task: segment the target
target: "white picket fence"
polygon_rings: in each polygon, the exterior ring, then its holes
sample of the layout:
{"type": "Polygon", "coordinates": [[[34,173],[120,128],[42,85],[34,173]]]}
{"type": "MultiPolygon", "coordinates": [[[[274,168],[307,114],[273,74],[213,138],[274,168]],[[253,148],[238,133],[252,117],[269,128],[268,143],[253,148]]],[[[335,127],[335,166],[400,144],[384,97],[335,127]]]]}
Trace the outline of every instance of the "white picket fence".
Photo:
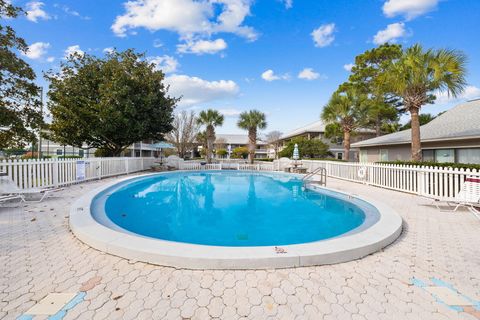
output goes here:
{"type": "Polygon", "coordinates": [[[97,158],[75,159],[54,159],[32,160],[6,160],[0,161],[0,172],[6,172],[11,179],[22,189],[51,187],[56,186],[62,186],[66,185],[94,179],[99,179],[112,176],[137,172],[150,169],[156,158],[126,158],[97,158]],[[77,170],[79,168],[78,161],[84,161],[85,165],[85,175],[80,180],[77,170]]]}
{"type": "Polygon", "coordinates": [[[269,162],[251,164],[235,162],[224,162],[212,164],[203,164],[199,161],[183,161],[178,163],[178,169],[183,170],[231,170],[254,171],[274,171],[274,167],[273,163],[267,163],[269,162]]]}
{"type": "Polygon", "coordinates": [[[451,199],[455,198],[466,178],[469,176],[480,178],[480,172],[476,170],[452,168],[430,167],[403,165],[368,163],[352,163],[329,161],[314,161],[302,160],[303,166],[308,168],[307,171],[310,172],[320,167],[326,168],[327,176],[355,182],[363,183],[380,187],[404,192],[417,194],[425,197],[451,199]]]}

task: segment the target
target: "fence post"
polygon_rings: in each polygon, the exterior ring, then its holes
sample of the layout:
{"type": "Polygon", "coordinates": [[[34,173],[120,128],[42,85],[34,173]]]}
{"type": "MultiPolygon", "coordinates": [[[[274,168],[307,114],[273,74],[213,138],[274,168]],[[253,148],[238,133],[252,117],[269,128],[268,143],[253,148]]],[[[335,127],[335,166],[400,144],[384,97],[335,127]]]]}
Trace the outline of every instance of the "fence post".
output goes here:
{"type": "MultiPolygon", "coordinates": [[[[126,174],[129,174],[129,158],[126,157],[125,160],[125,170],[126,174]]],[[[143,161],[142,163],[142,171],[143,169],[143,161]]]]}
{"type": "Polygon", "coordinates": [[[59,170],[58,172],[59,161],[52,161],[53,169],[52,181],[54,186],[57,187],[58,187],[59,183],[59,170]]]}

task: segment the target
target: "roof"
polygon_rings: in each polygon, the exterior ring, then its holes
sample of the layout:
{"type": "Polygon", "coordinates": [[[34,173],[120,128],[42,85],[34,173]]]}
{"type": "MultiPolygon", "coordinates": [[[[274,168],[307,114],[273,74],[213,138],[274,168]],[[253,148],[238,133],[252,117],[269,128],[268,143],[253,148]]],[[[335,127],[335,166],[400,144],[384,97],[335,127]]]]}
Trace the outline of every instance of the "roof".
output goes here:
{"type": "MultiPolygon", "coordinates": [[[[309,133],[321,133],[325,132],[325,128],[326,126],[323,122],[322,120],[318,120],[314,122],[302,127],[296,129],[288,133],[283,135],[279,140],[289,139],[290,138],[309,133]]],[[[365,128],[360,128],[356,130],[361,133],[373,133],[376,131],[371,129],[365,128]]]]}
{"type": "MultiPolygon", "coordinates": [[[[226,144],[245,145],[249,143],[248,136],[249,135],[243,134],[216,134],[216,142],[215,140],[216,144],[220,138],[224,140],[226,144]]],[[[257,140],[257,144],[266,144],[266,143],[258,139],[257,140]]]]}
{"type": "MultiPolygon", "coordinates": [[[[422,142],[480,138],[480,99],[475,99],[458,105],[439,116],[430,122],[420,127],[421,133],[421,138],[422,142]]],[[[386,145],[407,144],[411,143],[411,129],[401,131],[352,144],[352,147],[361,147],[386,145]]]]}
{"type": "Polygon", "coordinates": [[[290,132],[283,135],[280,139],[281,140],[286,139],[300,135],[308,133],[320,133],[325,131],[325,125],[322,120],[318,120],[314,122],[302,127],[296,129],[290,132]]]}

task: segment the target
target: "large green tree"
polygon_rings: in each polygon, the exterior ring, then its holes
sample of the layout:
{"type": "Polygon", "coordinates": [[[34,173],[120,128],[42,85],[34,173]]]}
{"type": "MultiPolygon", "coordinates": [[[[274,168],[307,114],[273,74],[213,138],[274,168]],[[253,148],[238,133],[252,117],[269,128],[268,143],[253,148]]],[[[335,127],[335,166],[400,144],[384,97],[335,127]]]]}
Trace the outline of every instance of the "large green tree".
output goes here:
{"type": "Polygon", "coordinates": [[[378,136],[384,133],[382,128],[394,126],[398,121],[399,112],[403,112],[403,108],[401,99],[391,93],[379,79],[380,75],[386,72],[391,64],[393,62],[400,58],[402,54],[402,47],[397,44],[387,44],[366,51],[355,58],[355,63],[351,70],[351,74],[347,85],[355,87],[359,92],[369,95],[368,117],[367,126],[375,129],[378,136]]]}
{"type": "Polygon", "coordinates": [[[40,100],[40,89],[34,82],[36,77],[35,73],[29,65],[17,55],[17,50],[26,54],[28,47],[23,39],[17,36],[13,28],[2,23],[14,18],[24,13],[21,8],[13,6],[10,1],[0,0],[0,14],[1,18],[0,29],[0,149],[12,147],[22,147],[28,142],[32,141],[35,137],[34,130],[38,129],[43,123],[40,100]]]}
{"type": "Polygon", "coordinates": [[[328,146],[319,139],[308,139],[300,137],[301,138],[295,138],[288,142],[288,144],[279,153],[279,157],[292,157],[294,149],[295,144],[297,144],[300,158],[324,158],[328,157],[332,155],[329,151],[328,146]]]}
{"type": "Polygon", "coordinates": [[[421,161],[422,157],[421,150],[421,144],[419,112],[423,105],[431,103],[435,100],[434,92],[445,92],[454,97],[458,96],[464,89],[466,85],[465,74],[466,76],[466,58],[464,54],[458,51],[442,49],[429,49],[425,50],[421,45],[417,44],[404,51],[399,59],[390,64],[388,71],[379,76],[379,81],[383,83],[389,91],[401,98],[403,103],[411,116],[411,158],[415,161],[421,161]]]}
{"type": "Polygon", "coordinates": [[[368,119],[368,110],[369,100],[366,94],[364,94],[352,87],[348,87],[344,90],[338,89],[332,96],[327,104],[324,108],[321,115],[322,120],[328,124],[336,124],[337,128],[340,127],[343,133],[343,142],[345,155],[344,159],[348,161],[349,157],[351,140],[351,136],[358,128],[363,127],[368,119]]]}
{"type": "Polygon", "coordinates": [[[249,142],[248,146],[249,154],[248,158],[250,163],[253,164],[254,162],[256,145],[257,141],[257,134],[258,129],[265,129],[267,126],[266,118],[265,114],[257,110],[246,111],[241,113],[239,119],[237,123],[238,127],[248,131],[248,138],[249,142]]]}
{"type": "Polygon", "coordinates": [[[173,111],[178,99],[173,98],[168,95],[168,88],[164,83],[164,73],[156,70],[154,65],[146,61],[144,55],[136,53],[132,49],[121,52],[114,51],[103,58],[90,55],[75,54],[68,57],[67,62],[62,63],[60,73],[48,72],[45,77],[50,81],[49,100],[48,106],[53,118],[50,128],[54,139],[59,143],[80,147],[84,144],[104,150],[107,155],[118,156],[131,144],[145,139],[162,140],[164,134],[172,130],[173,111]]]}
{"type": "Polygon", "coordinates": [[[206,140],[207,144],[206,145],[205,155],[207,163],[211,163],[212,159],[214,143],[216,139],[215,132],[215,127],[223,125],[224,120],[224,116],[216,110],[208,109],[209,110],[204,110],[200,112],[197,119],[197,123],[205,126],[205,130],[206,140]]]}

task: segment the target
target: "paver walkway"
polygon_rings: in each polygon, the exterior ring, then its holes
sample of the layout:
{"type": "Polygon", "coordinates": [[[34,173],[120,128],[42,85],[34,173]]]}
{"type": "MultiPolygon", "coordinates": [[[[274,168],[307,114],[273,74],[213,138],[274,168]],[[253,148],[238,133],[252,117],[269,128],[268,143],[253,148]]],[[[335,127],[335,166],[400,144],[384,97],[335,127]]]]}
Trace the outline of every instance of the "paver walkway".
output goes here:
{"type": "Polygon", "coordinates": [[[480,221],[465,210],[455,214],[440,212],[434,208],[422,205],[426,201],[415,196],[333,179],[328,180],[329,187],[383,200],[397,209],[404,219],[404,232],[397,241],[383,250],[360,260],[335,265],[275,270],[235,271],[191,271],[151,265],[127,260],[102,253],[85,245],[75,238],[68,228],[68,214],[71,203],[87,190],[101,185],[110,179],[72,186],[59,193],[57,198],[51,198],[40,204],[30,204],[17,209],[0,208],[0,319],[16,319],[49,293],[75,293],[86,291],[85,299],[67,311],[65,319],[239,319],[392,319],[476,319],[473,313],[459,312],[436,301],[426,290],[412,284],[412,277],[426,281],[434,277],[452,285],[463,294],[475,300],[480,300],[480,221]]]}

